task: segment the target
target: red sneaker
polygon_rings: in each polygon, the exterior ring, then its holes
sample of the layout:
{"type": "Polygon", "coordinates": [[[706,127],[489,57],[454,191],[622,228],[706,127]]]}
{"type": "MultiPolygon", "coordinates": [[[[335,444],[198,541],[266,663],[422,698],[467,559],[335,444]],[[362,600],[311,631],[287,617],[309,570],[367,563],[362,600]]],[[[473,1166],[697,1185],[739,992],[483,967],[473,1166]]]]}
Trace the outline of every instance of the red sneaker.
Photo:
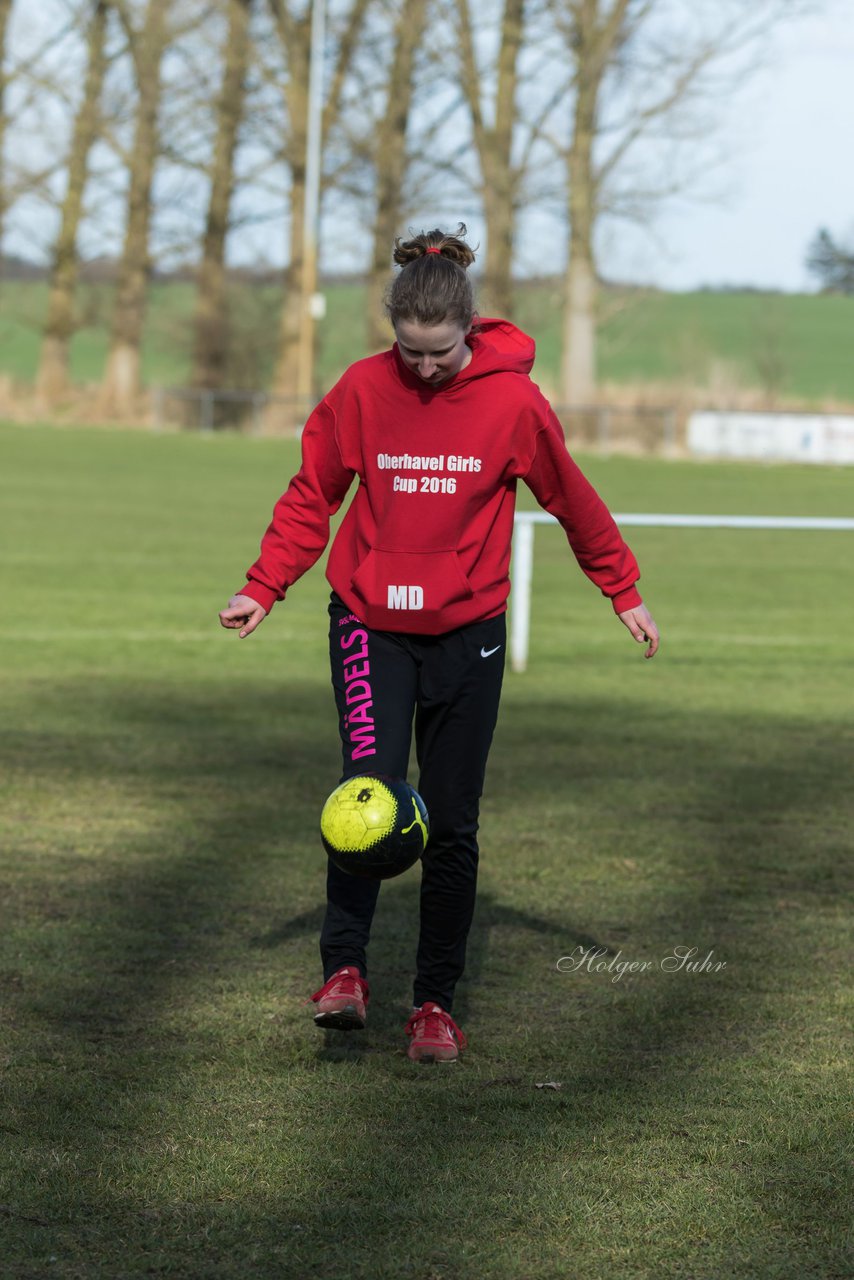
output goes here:
{"type": "Polygon", "coordinates": [[[314,1002],[318,1005],[314,1017],[315,1024],[323,1029],[355,1030],[364,1028],[366,1021],[366,1008],[369,998],[369,985],[355,966],[346,966],[337,970],[305,1003],[314,1002]]]}
{"type": "Polygon", "coordinates": [[[467,1039],[452,1017],[436,1003],[427,1001],[419,1008],[415,1008],[404,1029],[411,1040],[408,1049],[408,1056],[411,1060],[426,1064],[440,1061],[445,1062],[457,1061],[459,1050],[467,1048],[467,1039]]]}

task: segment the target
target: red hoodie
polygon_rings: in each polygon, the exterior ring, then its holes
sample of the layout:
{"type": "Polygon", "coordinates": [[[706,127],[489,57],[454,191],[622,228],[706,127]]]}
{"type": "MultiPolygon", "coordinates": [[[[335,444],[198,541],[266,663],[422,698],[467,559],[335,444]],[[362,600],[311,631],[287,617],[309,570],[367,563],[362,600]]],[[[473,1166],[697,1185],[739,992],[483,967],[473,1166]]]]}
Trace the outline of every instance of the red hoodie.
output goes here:
{"type": "Polygon", "coordinates": [[[540,504],[561,522],[580,567],[621,612],[639,606],[638,566],[606,507],[569,455],[559,421],[529,375],[534,359],[534,341],[506,320],[482,320],[468,340],[473,355],[467,366],[442,383],[430,386],[405,366],[396,348],[354,363],[312,412],[302,435],[302,467],[277,503],[243,593],[269,610],[319,557],[328,542],[330,516],[338,510],[355,476],[360,484],[332,544],[326,577],[350,610],[371,628],[435,635],[503,612],[510,591],[509,562],[517,480],[524,480],[540,504]]]}

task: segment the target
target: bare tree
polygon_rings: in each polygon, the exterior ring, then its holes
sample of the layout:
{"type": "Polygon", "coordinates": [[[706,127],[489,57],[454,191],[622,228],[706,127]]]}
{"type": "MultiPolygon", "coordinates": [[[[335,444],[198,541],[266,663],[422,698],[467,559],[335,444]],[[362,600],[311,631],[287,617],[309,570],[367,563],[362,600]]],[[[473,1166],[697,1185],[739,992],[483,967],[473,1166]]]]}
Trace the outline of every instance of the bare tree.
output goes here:
{"type": "Polygon", "coordinates": [[[269,0],[286,62],[285,104],[288,118],[285,156],[290,178],[289,196],[290,226],[288,263],[285,274],[279,355],[273,379],[273,390],[284,395],[295,394],[296,386],[303,270],[305,265],[304,226],[306,191],[306,149],[308,125],[308,105],[311,4],[303,15],[296,14],[291,7],[291,0],[269,0]]]}
{"type": "Polygon", "coordinates": [[[372,258],[368,281],[367,324],[369,349],[375,351],[387,347],[389,340],[389,328],[384,319],[382,301],[389,268],[392,241],[399,228],[403,205],[402,193],[407,169],[407,131],[413,98],[415,56],[421,42],[427,19],[426,6],[422,0],[403,0],[399,8],[394,31],[392,57],[383,112],[373,130],[372,165],[376,195],[372,258]]]}
{"type": "Polygon", "coordinates": [[[690,12],[677,10],[671,0],[553,0],[555,23],[573,72],[569,113],[569,142],[564,146],[570,250],[566,272],[561,397],[567,405],[589,405],[596,393],[596,310],[598,286],[594,244],[597,224],[602,215],[643,218],[663,199],[691,184],[691,165],[684,171],[672,156],[660,181],[633,163],[652,137],[678,151],[680,144],[690,144],[695,160],[712,130],[713,110],[752,68],[751,61],[774,21],[805,8],[799,0],[756,0],[748,6],[737,0],[695,0],[690,12]]]}
{"type": "Polygon", "coordinates": [[[132,407],[140,389],[140,349],[145,312],[149,266],[149,237],[152,207],[152,186],[158,150],[158,115],[162,91],[161,64],[169,36],[168,19],[171,0],[148,0],[142,27],[135,26],[126,0],[116,0],[129,43],[135,73],[138,101],[130,166],[126,232],[119,269],[108,356],[101,394],[102,406],[107,411],[127,412],[132,407]]]}
{"type": "Polygon", "coordinates": [[[513,308],[512,267],[516,218],[523,168],[513,162],[514,133],[520,126],[518,107],[520,56],[523,43],[526,0],[502,0],[495,65],[486,72],[482,71],[478,60],[470,0],[456,0],[450,9],[459,51],[459,82],[468,110],[482,177],[480,190],[487,233],[481,294],[484,308],[489,314],[510,315],[513,308]],[[485,100],[488,96],[494,101],[490,109],[485,100]]]}
{"type": "Polygon", "coordinates": [[[229,214],[235,182],[234,163],[240,125],[243,114],[250,52],[249,23],[253,0],[227,0],[229,22],[224,54],[224,72],[216,109],[216,133],[211,164],[211,183],[201,261],[199,265],[194,326],[193,385],[202,388],[211,388],[221,385],[227,355],[228,329],[225,281],[225,245],[229,222],[229,214]]]}
{"type": "Polygon", "coordinates": [[[88,171],[89,154],[99,132],[100,120],[99,105],[106,67],[105,39],[109,6],[108,0],[90,0],[88,29],[86,33],[87,65],[82,98],[76,114],[67,163],[66,190],[62,201],[60,229],[54,248],[49,290],[48,310],[43,337],[37,383],[38,389],[48,403],[53,403],[66,391],[68,383],[69,345],[74,329],[74,296],[78,273],[77,241],[88,171]]]}
{"type": "Polygon", "coordinates": [[[2,164],[3,158],[7,123],[6,110],[6,74],[5,70],[6,40],[7,26],[12,7],[12,0],[0,0],[0,251],[2,250],[3,234],[5,227],[5,215],[7,204],[7,199],[5,189],[5,175],[2,164]]]}
{"type": "MultiPolygon", "coordinates": [[[[297,365],[303,291],[303,274],[307,267],[304,237],[306,190],[306,154],[310,57],[311,4],[301,14],[292,0],[269,0],[285,62],[284,98],[287,114],[287,127],[284,155],[290,178],[289,195],[289,248],[280,338],[280,350],[273,380],[273,389],[283,395],[294,395],[297,384],[297,365]]],[[[333,71],[325,99],[322,134],[326,137],[337,121],[345,82],[372,0],[347,0],[333,31],[333,71]]]]}
{"type": "Polygon", "coordinates": [[[14,7],[13,0],[0,0],[0,242],[7,230],[9,212],[22,197],[50,200],[50,183],[64,161],[56,146],[53,131],[58,119],[57,105],[63,94],[61,70],[68,40],[76,35],[75,13],[67,7],[47,13],[48,22],[31,8],[14,9],[17,29],[14,51],[8,49],[9,23],[14,7]]]}

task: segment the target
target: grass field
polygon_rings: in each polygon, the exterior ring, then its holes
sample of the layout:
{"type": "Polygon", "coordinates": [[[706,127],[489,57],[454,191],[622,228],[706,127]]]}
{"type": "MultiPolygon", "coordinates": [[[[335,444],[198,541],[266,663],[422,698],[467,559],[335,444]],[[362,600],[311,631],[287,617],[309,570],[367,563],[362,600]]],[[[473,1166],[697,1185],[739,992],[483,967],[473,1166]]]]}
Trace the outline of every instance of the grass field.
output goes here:
{"type": "MultiPolygon", "coordinates": [[[[609,290],[602,297],[598,375],[611,386],[654,384],[659,395],[694,388],[718,397],[753,389],[769,396],[793,397],[817,404],[827,400],[854,402],[854,364],[850,357],[854,315],[854,297],[741,293],[669,293],[609,290]]],[[[143,352],[143,376],[148,385],[183,385],[188,381],[192,340],[191,321],[194,293],[189,283],[152,286],[143,352]]],[[[233,326],[239,337],[237,363],[226,380],[255,387],[268,386],[276,350],[280,297],[276,288],[234,289],[233,326]]],[[[46,286],[36,283],[7,283],[0,291],[0,371],[28,383],[35,378],[46,298],[46,286]]],[[[318,386],[327,387],[351,361],[365,354],[364,290],[357,284],[328,285],[328,316],[318,327],[318,386]]],[[[535,336],[538,346],[536,376],[551,395],[558,384],[561,300],[558,288],[540,284],[519,287],[515,320],[535,336]]],[[[107,346],[111,301],[109,289],[84,287],[79,300],[83,323],[72,344],[72,375],[81,384],[97,383],[102,375],[107,346]]]]}
{"type": "MultiPolygon", "coordinates": [[[[371,1021],[360,1038],[316,1031],[303,1001],[320,982],[317,942],[325,889],[316,815],[338,772],[337,736],[324,654],[326,585],[318,565],[248,641],[219,629],[215,612],[242,581],[270,510],[297,461],[293,442],[10,427],[0,428],[2,812],[0,1273],[15,1278],[190,1277],[331,1277],[335,1280],[839,1280],[850,1275],[848,906],[852,811],[850,534],[632,530],[646,595],[665,636],[650,664],[574,565],[558,530],[538,530],[530,671],[508,679],[483,807],[480,897],[455,1015],[471,1041],[463,1061],[446,1071],[409,1064],[402,1030],[411,997],[418,871],[383,886],[371,947],[371,1021]],[[595,945],[609,962],[651,962],[645,973],[559,972],[558,959],[595,945]],[[670,972],[661,962],[681,946],[726,964],[720,971],[670,972]]],[[[614,509],[850,515],[850,471],[587,459],[583,465],[614,509]]]]}

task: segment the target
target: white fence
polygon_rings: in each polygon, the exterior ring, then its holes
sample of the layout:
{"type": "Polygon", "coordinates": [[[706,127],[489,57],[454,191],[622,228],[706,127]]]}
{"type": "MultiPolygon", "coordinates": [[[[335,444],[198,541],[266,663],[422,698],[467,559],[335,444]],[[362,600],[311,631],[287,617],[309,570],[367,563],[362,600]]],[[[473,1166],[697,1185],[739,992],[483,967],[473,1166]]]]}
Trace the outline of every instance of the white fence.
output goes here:
{"type": "MultiPolygon", "coordinates": [[[[554,517],[544,512],[516,512],[511,571],[512,584],[510,646],[511,668],[515,673],[526,670],[529,646],[535,524],[558,524],[554,517]]],[[[638,526],[662,528],[696,528],[854,531],[854,518],[732,516],[720,515],[618,513],[613,516],[619,527],[638,526]]]]}

